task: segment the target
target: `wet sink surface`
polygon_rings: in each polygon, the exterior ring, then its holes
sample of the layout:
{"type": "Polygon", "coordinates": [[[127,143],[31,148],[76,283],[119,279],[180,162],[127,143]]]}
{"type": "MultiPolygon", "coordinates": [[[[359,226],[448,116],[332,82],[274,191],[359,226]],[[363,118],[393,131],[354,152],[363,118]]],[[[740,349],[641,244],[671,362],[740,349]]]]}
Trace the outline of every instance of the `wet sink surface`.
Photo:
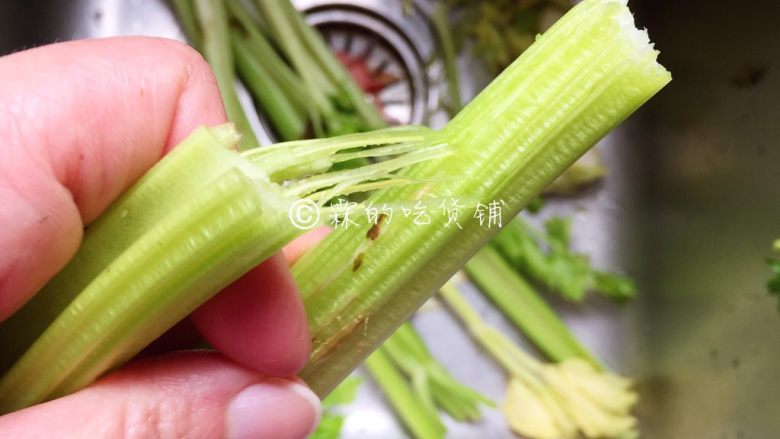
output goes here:
{"type": "MultiPolygon", "coordinates": [[[[780,27],[780,8],[770,0],[758,0],[743,8],[726,0],[686,1],[631,0],[630,4],[662,53],[661,62],[673,72],[673,82],[601,144],[610,173],[601,185],[573,200],[551,202],[551,211],[573,213],[577,247],[592,253],[597,264],[631,273],[639,282],[641,298],[621,309],[593,298],[585,311],[559,304],[567,319],[590,347],[618,370],[637,377],[643,398],[639,410],[644,437],[670,439],[711,438],[780,438],[780,320],[775,303],[765,292],[764,284],[769,272],[763,261],[772,239],[780,237],[780,27]]],[[[0,2],[0,53],[56,40],[123,34],[148,34],[182,38],[170,14],[161,1],[62,1],[0,2]]],[[[435,305],[415,318],[435,354],[459,377],[500,402],[504,384],[502,372],[481,355],[462,329],[435,305]]],[[[345,423],[345,438],[398,437],[404,434],[370,383],[364,386],[345,423]]],[[[511,437],[497,411],[488,411],[483,423],[451,427],[452,438],[511,437]]],[[[469,294],[486,316],[509,331],[509,325],[477,294],[469,294]]]]}

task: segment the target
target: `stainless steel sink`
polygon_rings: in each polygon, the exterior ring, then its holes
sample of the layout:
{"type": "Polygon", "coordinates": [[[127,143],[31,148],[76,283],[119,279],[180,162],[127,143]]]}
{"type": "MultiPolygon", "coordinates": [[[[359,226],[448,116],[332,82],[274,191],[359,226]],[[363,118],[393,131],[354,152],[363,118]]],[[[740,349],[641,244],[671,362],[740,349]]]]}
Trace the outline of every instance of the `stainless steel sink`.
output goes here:
{"type": "MultiPolygon", "coordinates": [[[[780,437],[780,318],[776,302],[764,290],[769,271],[763,262],[773,238],[780,237],[780,20],[780,7],[772,0],[757,0],[743,6],[728,0],[631,0],[631,5],[662,53],[661,62],[673,72],[673,82],[601,144],[610,173],[602,184],[571,200],[552,200],[550,210],[574,214],[577,247],[592,253],[598,265],[625,271],[638,279],[642,296],[623,308],[593,298],[584,310],[557,303],[567,319],[589,346],[619,371],[637,377],[642,400],[638,409],[644,437],[664,439],[764,439],[780,437]]],[[[123,34],[149,34],[182,38],[168,10],[160,0],[6,1],[0,3],[0,53],[57,40],[123,34]]],[[[482,356],[463,331],[441,308],[434,305],[415,318],[436,355],[458,376],[500,402],[504,383],[501,370],[482,356]]],[[[348,409],[344,437],[398,437],[404,434],[370,383],[362,388],[358,401],[348,409]]],[[[484,422],[467,426],[451,424],[452,438],[511,437],[497,411],[487,411],[484,422]]],[[[486,316],[512,333],[505,321],[476,294],[469,294],[486,316]]],[[[479,73],[465,57],[461,60],[474,84],[479,84],[479,73]]],[[[437,73],[428,71],[427,80],[435,91],[437,73]]],[[[413,32],[426,32],[415,22],[413,32]]]]}

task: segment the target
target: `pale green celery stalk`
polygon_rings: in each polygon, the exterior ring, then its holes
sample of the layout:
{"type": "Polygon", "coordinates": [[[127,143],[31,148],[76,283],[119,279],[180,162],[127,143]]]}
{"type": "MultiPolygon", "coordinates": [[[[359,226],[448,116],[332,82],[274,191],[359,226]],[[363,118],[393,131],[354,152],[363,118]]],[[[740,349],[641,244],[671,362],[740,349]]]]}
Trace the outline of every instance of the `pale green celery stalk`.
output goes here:
{"type": "Polygon", "coordinates": [[[449,281],[442,286],[439,292],[449,306],[462,321],[469,331],[474,337],[502,367],[513,374],[522,376],[528,374],[526,366],[530,361],[515,361],[515,352],[521,350],[507,338],[492,326],[488,326],[460,293],[454,281],[449,281]],[[508,345],[513,348],[507,349],[508,345]]]}
{"type": "Polygon", "coordinates": [[[618,375],[598,370],[580,358],[570,358],[558,363],[541,363],[520,348],[496,328],[486,324],[457,289],[455,282],[451,280],[440,289],[441,296],[464,323],[471,334],[485,349],[509,374],[506,394],[502,409],[511,430],[525,437],[542,439],[546,438],[575,439],[580,437],[595,438],[618,438],[637,437],[636,420],[630,412],[637,400],[631,381],[618,375]]]}
{"type": "Polygon", "coordinates": [[[244,42],[256,61],[260,62],[289,102],[295,109],[300,118],[309,117],[313,119],[317,118],[317,107],[311,103],[311,99],[301,86],[301,79],[290,67],[277,51],[272,47],[267,38],[252,18],[252,14],[241,1],[231,0],[226,3],[231,17],[237,24],[234,31],[244,34],[244,42]]]}
{"type": "Polygon", "coordinates": [[[0,325],[0,373],[6,371],[11,365],[43,332],[56,317],[95,277],[132,244],[179,206],[184,205],[199,193],[201,182],[209,182],[241,163],[236,156],[227,149],[238,140],[236,132],[221,126],[212,129],[200,128],[190,135],[159,164],[152,169],[93,223],[89,227],[74,259],[39,291],[32,298],[26,305],[0,325]],[[178,163],[174,167],[168,163],[178,163]]]}
{"type": "Polygon", "coordinates": [[[300,100],[299,104],[303,105],[308,99],[306,93],[300,89],[300,78],[290,67],[271,44],[264,33],[251,18],[251,12],[247,9],[245,4],[239,0],[232,0],[225,2],[231,18],[237,23],[236,28],[246,36],[247,43],[257,58],[263,62],[273,76],[275,81],[283,88],[285,93],[296,100],[300,100]]]}
{"type": "Polygon", "coordinates": [[[478,420],[481,416],[479,404],[494,405],[491,401],[477,392],[459,382],[434,358],[410,323],[406,322],[400,328],[382,344],[383,350],[404,373],[412,380],[413,388],[419,399],[433,409],[438,406],[445,410],[452,418],[458,421],[471,421],[478,420]]]}
{"type": "MultiPolygon", "coordinates": [[[[49,324],[34,314],[31,321],[16,321],[26,332],[39,333],[27,326],[41,322],[45,329],[0,380],[0,414],[72,392],[86,385],[106,371],[125,361],[206,300],[215,292],[278,250],[301,232],[291,226],[285,212],[290,202],[278,187],[263,179],[262,173],[226,149],[224,142],[213,143],[214,138],[201,130],[164,159],[87,231],[84,244],[74,259],[34,299],[39,305],[32,308],[57,309],[65,299],[66,308],[49,324]]],[[[16,336],[3,324],[3,339],[16,336]]],[[[23,308],[22,315],[30,316],[31,310],[23,308]]],[[[225,140],[236,141],[234,133],[225,140]]]]}
{"type": "Polygon", "coordinates": [[[4,412],[70,393],[87,385],[107,370],[127,361],[151,341],[195,309],[213,294],[274,253],[299,233],[289,223],[283,209],[288,205],[280,195],[276,200],[271,185],[261,186],[235,169],[220,177],[198,197],[161,222],[130,247],[90,284],[49,327],[0,382],[0,395],[25,395],[14,399],[13,405],[0,404],[0,411],[4,412]],[[50,365],[45,370],[30,374],[40,364],[50,365]],[[120,294],[104,294],[108,287],[120,294]],[[148,334],[142,338],[129,336],[136,333],[148,334]]]}
{"type": "Polygon", "coordinates": [[[583,346],[560,318],[527,282],[490,246],[486,246],[465,264],[465,271],[485,295],[490,298],[511,321],[552,361],[558,362],[574,357],[581,358],[601,369],[601,363],[583,346]]]}
{"type": "Polygon", "coordinates": [[[405,424],[416,439],[429,439],[444,438],[446,429],[433,408],[426,404],[422,403],[406,382],[401,372],[397,370],[383,348],[379,348],[365,360],[365,365],[373,378],[378,383],[386,397],[400,416],[405,424]]]}
{"type": "Polygon", "coordinates": [[[232,36],[232,43],[236,60],[236,66],[248,89],[257,97],[258,101],[263,108],[266,116],[270,120],[275,131],[283,140],[293,140],[302,138],[306,129],[306,122],[296,110],[260,60],[253,56],[243,39],[238,33],[234,32],[232,36]]]}
{"type": "Polygon", "coordinates": [[[239,145],[242,150],[251,149],[260,146],[238,98],[235,87],[235,76],[227,14],[222,0],[195,0],[197,18],[201,28],[202,44],[201,51],[214,72],[227,114],[229,120],[234,123],[241,134],[239,145]]]}
{"type": "MultiPolygon", "coordinates": [[[[10,366],[0,378],[0,414],[12,411],[78,390],[105,372],[123,363],[225,286],[275,252],[304,231],[291,222],[291,206],[303,197],[348,193],[358,186],[370,186],[397,168],[447,153],[441,149],[415,145],[397,148],[392,143],[394,132],[362,135],[360,145],[354,137],[345,139],[346,151],[333,139],[298,142],[285,148],[271,147],[259,163],[252,160],[252,152],[241,155],[233,150],[239,136],[231,126],[198,129],[140,179],[95,222],[87,228],[82,246],[74,257],[32,300],[0,327],[0,357],[10,366]],[[369,147],[378,154],[385,154],[387,149],[398,150],[398,156],[384,162],[315,180],[310,174],[322,171],[321,161],[338,160],[340,154],[353,154],[356,147],[369,147]],[[302,149],[312,151],[292,171],[283,159],[302,149]],[[285,180],[268,178],[285,168],[285,180]]],[[[397,139],[409,139],[411,128],[398,131],[397,139]]]]}
{"type": "Polygon", "coordinates": [[[452,114],[459,112],[463,104],[460,93],[460,84],[456,53],[450,29],[449,18],[449,9],[444,0],[437,0],[434,5],[431,20],[444,64],[449,98],[449,110],[452,114]]]}
{"type": "Polygon", "coordinates": [[[201,43],[201,37],[193,5],[192,0],[171,0],[171,4],[182,26],[184,34],[194,47],[199,47],[201,43]]]}
{"type": "MultiPolygon", "coordinates": [[[[451,146],[451,156],[408,168],[398,176],[423,183],[378,191],[364,202],[377,206],[397,200],[456,197],[477,200],[485,205],[495,200],[501,206],[500,219],[506,224],[551,181],[611,129],[670,81],[670,74],[655,62],[657,52],[653,51],[645,33],[634,28],[631,15],[623,1],[586,0],[577,5],[510,66],[439,133],[440,139],[451,146]]],[[[312,356],[301,376],[322,396],[337,384],[499,230],[479,223],[472,215],[475,205],[468,209],[462,209],[456,217],[462,228],[447,224],[448,216],[432,211],[423,222],[397,212],[375,227],[362,218],[357,226],[334,231],[293,267],[307,310],[313,341],[312,356]]]]}

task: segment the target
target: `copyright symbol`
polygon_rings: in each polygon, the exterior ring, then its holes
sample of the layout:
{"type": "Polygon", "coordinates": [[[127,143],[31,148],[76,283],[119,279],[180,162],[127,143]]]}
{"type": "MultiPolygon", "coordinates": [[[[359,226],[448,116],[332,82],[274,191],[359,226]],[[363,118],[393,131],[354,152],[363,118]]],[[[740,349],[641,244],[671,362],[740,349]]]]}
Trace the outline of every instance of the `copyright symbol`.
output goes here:
{"type": "Polygon", "coordinates": [[[318,205],[312,201],[307,199],[299,199],[292,204],[288,212],[288,215],[291,223],[297,228],[303,230],[308,230],[319,224],[320,217],[320,213],[318,205]]]}

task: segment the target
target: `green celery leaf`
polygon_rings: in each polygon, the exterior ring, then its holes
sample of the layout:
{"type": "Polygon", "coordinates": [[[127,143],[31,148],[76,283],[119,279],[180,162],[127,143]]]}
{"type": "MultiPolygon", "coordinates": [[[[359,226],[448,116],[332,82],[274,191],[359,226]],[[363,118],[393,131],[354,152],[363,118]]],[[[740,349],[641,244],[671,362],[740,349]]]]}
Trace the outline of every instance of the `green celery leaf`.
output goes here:
{"type": "Polygon", "coordinates": [[[355,400],[360,384],[362,384],[362,378],[355,376],[350,376],[335,388],[322,402],[322,407],[324,414],[317,428],[308,439],[339,439],[345,416],[333,413],[333,408],[337,406],[349,404],[355,400]]]}
{"type": "Polygon", "coordinates": [[[616,300],[627,300],[633,298],[636,294],[636,286],[631,278],[624,276],[599,270],[592,270],[593,289],[610,298],[616,300]]]}
{"type": "Polygon", "coordinates": [[[339,439],[345,416],[325,414],[322,418],[316,430],[312,434],[308,439],[339,439]]]}
{"type": "Polygon", "coordinates": [[[327,409],[339,405],[345,405],[354,401],[357,395],[358,390],[363,381],[362,378],[355,376],[351,376],[346,379],[329,394],[322,402],[323,409],[327,409]]]}

